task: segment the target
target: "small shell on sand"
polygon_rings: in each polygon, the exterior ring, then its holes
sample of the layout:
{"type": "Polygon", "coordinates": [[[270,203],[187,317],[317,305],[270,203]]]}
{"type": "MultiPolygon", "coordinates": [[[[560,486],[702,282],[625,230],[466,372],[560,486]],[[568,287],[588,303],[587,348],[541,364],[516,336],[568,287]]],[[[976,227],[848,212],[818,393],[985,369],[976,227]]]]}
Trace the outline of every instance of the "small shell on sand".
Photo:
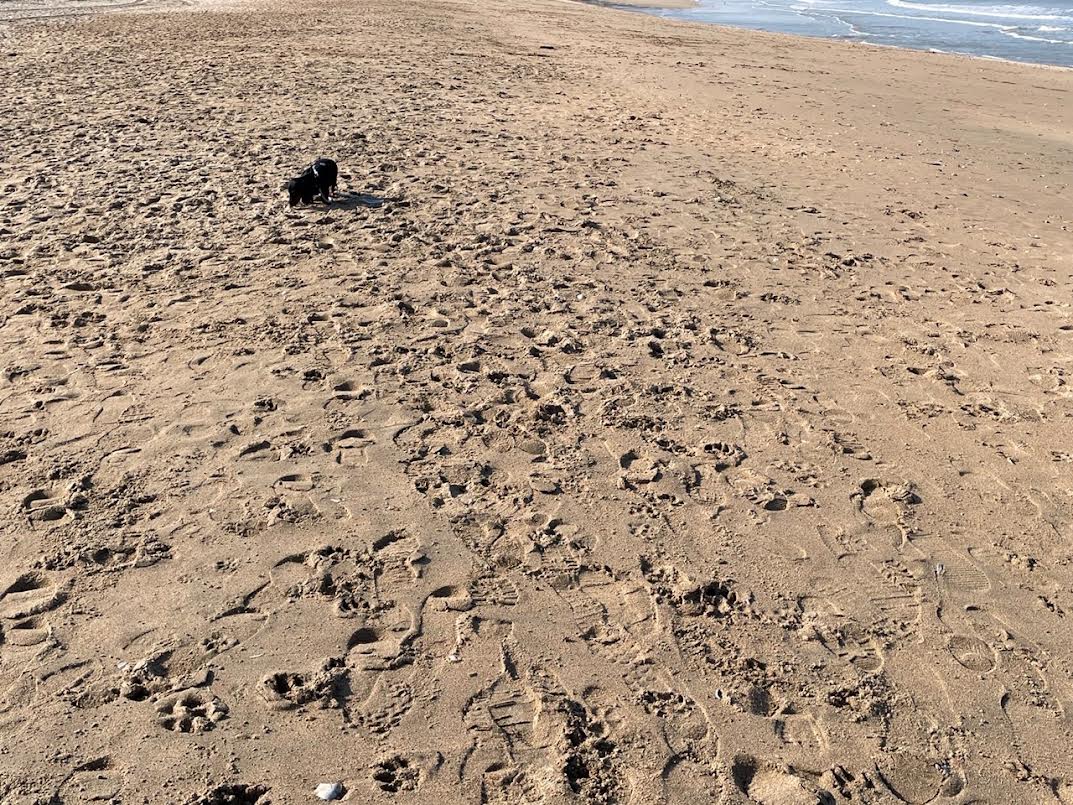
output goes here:
{"type": "Polygon", "coordinates": [[[326,782],[318,784],[314,792],[319,799],[325,801],[331,801],[341,799],[345,792],[343,785],[337,782],[326,782]]]}

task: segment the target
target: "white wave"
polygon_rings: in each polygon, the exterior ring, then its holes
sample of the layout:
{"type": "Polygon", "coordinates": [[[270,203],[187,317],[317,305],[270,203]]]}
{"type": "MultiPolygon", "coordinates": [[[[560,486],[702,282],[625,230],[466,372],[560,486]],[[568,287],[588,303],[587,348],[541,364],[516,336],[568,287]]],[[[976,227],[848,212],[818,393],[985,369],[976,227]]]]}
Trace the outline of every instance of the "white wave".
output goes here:
{"type": "Polygon", "coordinates": [[[856,11],[852,14],[859,15],[881,17],[906,20],[918,20],[982,28],[988,28],[996,30],[1000,33],[1015,38],[1041,42],[1046,44],[1073,45],[1071,41],[1037,37],[1026,34],[1020,33],[1015,26],[1005,25],[995,22],[987,22],[930,17],[902,15],[890,13],[862,11],[856,11]]]}
{"type": "Polygon", "coordinates": [[[894,39],[900,38],[900,35],[891,33],[868,32],[862,29],[858,26],[847,20],[835,15],[835,19],[844,24],[850,28],[850,34],[842,36],[865,37],[894,39]]]}
{"type": "Polygon", "coordinates": [[[909,21],[923,21],[965,26],[1003,30],[1010,28],[1010,26],[992,22],[986,22],[913,15],[856,10],[851,12],[840,12],[857,16],[868,16],[909,21]]]}
{"type": "Polygon", "coordinates": [[[1073,22],[1073,15],[1061,14],[1062,9],[1017,5],[974,6],[956,4],[933,4],[913,2],[906,0],[886,0],[887,4],[894,7],[914,11],[920,11],[937,14],[954,14],[958,15],[1005,19],[1073,22]]]}
{"type": "Polygon", "coordinates": [[[1059,40],[1025,34],[1009,28],[1000,30],[1002,34],[1018,39],[1059,45],[1068,45],[1073,46],[1073,41],[1063,40],[1059,40]]]}

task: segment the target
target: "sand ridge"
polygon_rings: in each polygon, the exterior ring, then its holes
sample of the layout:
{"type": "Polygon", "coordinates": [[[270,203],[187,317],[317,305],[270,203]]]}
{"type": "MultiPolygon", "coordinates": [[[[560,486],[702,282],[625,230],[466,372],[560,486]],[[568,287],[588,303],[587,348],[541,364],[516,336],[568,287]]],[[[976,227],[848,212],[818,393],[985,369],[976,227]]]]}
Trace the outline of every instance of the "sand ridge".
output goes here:
{"type": "Polygon", "coordinates": [[[20,26],[5,68],[0,233],[0,630],[0,802],[293,803],[312,801],[317,783],[340,780],[354,802],[566,803],[1059,802],[1072,799],[1069,741],[1070,480],[1070,112],[1071,73],[695,27],[575,4],[421,0],[401,6],[375,2],[105,17],[66,26],[20,26]],[[320,154],[340,162],[342,197],[332,208],[285,209],[283,181],[320,154]]]}

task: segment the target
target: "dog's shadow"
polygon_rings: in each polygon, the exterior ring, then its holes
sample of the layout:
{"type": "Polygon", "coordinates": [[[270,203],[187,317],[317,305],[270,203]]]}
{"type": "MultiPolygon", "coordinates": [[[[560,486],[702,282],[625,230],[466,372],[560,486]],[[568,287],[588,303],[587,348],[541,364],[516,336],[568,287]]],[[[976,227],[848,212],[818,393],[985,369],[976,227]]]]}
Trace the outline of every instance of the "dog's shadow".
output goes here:
{"type": "Polygon", "coordinates": [[[378,196],[366,193],[360,193],[349,191],[334,196],[330,204],[331,208],[348,209],[366,208],[373,209],[381,208],[393,201],[393,199],[378,196]]]}

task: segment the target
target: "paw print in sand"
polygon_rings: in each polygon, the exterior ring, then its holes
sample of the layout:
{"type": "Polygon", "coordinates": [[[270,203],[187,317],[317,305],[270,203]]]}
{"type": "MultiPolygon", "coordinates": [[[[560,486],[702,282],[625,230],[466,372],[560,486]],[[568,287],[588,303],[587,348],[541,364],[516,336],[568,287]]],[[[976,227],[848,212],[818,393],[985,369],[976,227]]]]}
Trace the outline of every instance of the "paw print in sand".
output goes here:
{"type": "Polygon", "coordinates": [[[412,763],[407,758],[400,756],[395,756],[377,763],[373,771],[373,778],[380,789],[388,793],[395,793],[401,791],[413,791],[417,789],[420,781],[420,768],[412,763]]]}
{"type": "Polygon", "coordinates": [[[223,702],[207,693],[191,689],[173,694],[162,699],[157,706],[157,722],[167,730],[184,733],[200,733],[213,729],[217,723],[228,716],[228,708],[223,702]]]}

